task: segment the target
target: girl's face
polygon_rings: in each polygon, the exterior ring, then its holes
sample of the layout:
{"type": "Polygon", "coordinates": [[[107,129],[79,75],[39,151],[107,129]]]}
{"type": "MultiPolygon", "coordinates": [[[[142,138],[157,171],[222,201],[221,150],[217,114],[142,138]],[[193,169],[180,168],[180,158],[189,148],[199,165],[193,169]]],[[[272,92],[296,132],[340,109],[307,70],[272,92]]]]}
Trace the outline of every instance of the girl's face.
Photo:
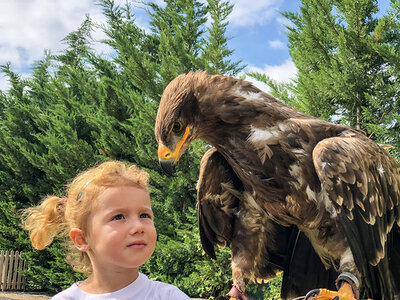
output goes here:
{"type": "Polygon", "coordinates": [[[89,222],[89,232],[86,237],[86,241],[89,247],[88,253],[92,264],[94,268],[136,269],[147,261],[151,256],[155,248],[157,234],[155,229],[149,194],[147,191],[141,188],[132,186],[109,187],[96,199],[96,203],[89,222]]]}

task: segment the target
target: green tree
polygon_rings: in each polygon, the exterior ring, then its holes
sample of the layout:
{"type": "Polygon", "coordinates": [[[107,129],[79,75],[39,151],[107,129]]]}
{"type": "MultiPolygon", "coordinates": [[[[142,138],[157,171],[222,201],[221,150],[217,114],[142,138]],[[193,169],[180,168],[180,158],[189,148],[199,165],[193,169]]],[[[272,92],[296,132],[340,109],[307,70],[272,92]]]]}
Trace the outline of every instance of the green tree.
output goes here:
{"type": "Polygon", "coordinates": [[[227,45],[228,39],[226,36],[226,32],[228,24],[227,17],[232,13],[233,6],[226,1],[216,0],[208,0],[209,12],[212,21],[210,27],[207,28],[208,34],[203,40],[202,44],[203,54],[201,58],[203,67],[206,70],[211,74],[221,74],[234,76],[244,69],[245,65],[242,65],[242,61],[233,62],[228,58],[234,51],[229,49],[227,45]]]}
{"type": "Polygon", "coordinates": [[[333,121],[339,121],[354,128],[361,129],[378,142],[395,146],[393,153],[400,151],[399,88],[399,23],[400,1],[391,1],[391,9],[379,19],[376,16],[378,9],[376,0],[301,0],[300,13],[283,12],[283,15],[291,21],[292,25],[288,26],[288,34],[290,54],[298,70],[297,79],[289,84],[279,84],[260,74],[252,74],[271,86],[274,95],[291,105],[312,115],[333,121]]]}
{"type": "Polygon", "coordinates": [[[85,36],[90,30],[91,24],[89,18],[77,32],[71,33],[65,40],[68,45],[66,52],[56,60],[48,53],[45,58],[34,65],[34,72],[30,78],[24,80],[10,70],[9,66],[4,66],[3,70],[9,77],[13,84],[7,94],[3,93],[4,116],[0,121],[1,132],[0,137],[1,148],[0,153],[0,163],[3,176],[0,176],[1,186],[5,190],[0,197],[2,216],[1,248],[25,250],[26,257],[29,261],[29,267],[25,274],[28,279],[28,286],[35,289],[47,288],[50,292],[66,282],[82,277],[64,264],[60,264],[61,257],[57,257],[62,251],[56,249],[63,248],[57,242],[44,252],[30,251],[29,241],[24,231],[18,229],[19,220],[16,213],[19,209],[35,204],[47,194],[60,194],[64,185],[80,171],[92,165],[97,161],[106,160],[98,155],[91,132],[94,128],[87,122],[91,113],[96,111],[95,106],[88,101],[88,94],[95,81],[94,72],[83,68],[86,62],[82,59],[87,51],[85,36]],[[49,69],[53,63],[59,65],[53,76],[49,69]]]}
{"type": "MultiPolygon", "coordinates": [[[[159,239],[155,253],[143,268],[151,278],[160,279],[175,284],[193,296],[217,297],[227,293],[230,283],[229,251],[221,251],[218,261],[212,261],[205,256],[201,249],[197,228],[196,211],[196,185],[200,158],[208,146],[201,142],[194,143],[183,159],[185,177],[170,178],[164,175],[158,165],[156,144],[153,131],[158,102],[162,92],[171,79],[181,73],[201,68],[212,69],[204,58],[204,48],[201,43],[211,43],[205,35],[205,17],[210,8],[197,1],[167,1],[164,7],[149,4],[148,11],[151,18],[152,33],[147,33],[137,26],[131,4],[119,7],[111,0],[101,0],[100,4],[108,22],[101,26],[108,38],[104,41],[116,52],[112,58],[104,58],[92,49],[91,33],[94,25],[88,16],[80,28],[65,37],[66,50],[57,55],[46,54],[44,58],[35,64],[33,73],[27,80],[12,72],[10,65],[2,66],[2,70],[9,78],[11,87],[7,92],[0,92],[0,209],[0,249],[24,250],[29,266],[25,274],[30,288],[51,291],[57,291],[68,286],[75,280],[82,279],[83,275],[73,271],[64,261],[65,249],[61,241],[57,240],[45,251],[33,251],[25,232],[16,228],[20,220],[16,213],[19,209],[36,204],[46,194],[60,194],[64,186],[80,171],[96,163],[110,159],[124,160],[137,164],[150,173],[152,199],[159,239]]],[[[226,67],[231,63],[224,60],[232,52],[228,51],[218,58],[222,61],[214,72],[222,73],[229,69],[233,76],[235,71],[226,67]]]]}
{"type": "Polygon", "coordinates": [[[167,0],[165,8],[153,3],[148,4],[150,8],[152,30],[159,38],[159,46],[158,53],[161,64],[160,73],[164,87],[174,78],[179,74],[197,70],[196,62],[200,53],[200,49],[198,45],[204,32],[204,24],[206,21],[207,8],[201,3],[195,0],[167,0]]]}
{"type": "MultiPolygon", "coordinates": [[[[121,95],[131,95],[127,98],[134,102],[129,105],[131,119],[137,112],[138,116],[129,123],[142,130],[129,129],[128,132],[141,132],[133,138],[136,146],[131,149],[142,157],[138,165],[147,166],[151,176],[153,206],[155,210],[159,240],[155,254],[144,267],[148,274],[153,274],[152,278],[174,283],[190,294],[208,297],[226,293],[229,288],[229,260],[224,252],[225,260],[219,259],[219,268],[202,254],[198,234],[193,233],[197,225],[195,214],[196,184],[200,159],[207,146],[200,141],[193,144],[182,159],[177,178],[170,178],[161,173],[156,158],[156,145],[153,132],[156,110],[162,92],[171,79],[182,73],[198,69],[203,53],[199,45],[204,39],[204,26],[207,7],[197,1],[167,1],[164,7],[151,3],[148,8],[151,16],[152,34],[146,34],[132,24],[133,17],[128,8],[114,7],[112,1],[103,1],[103,9],[108,19],[106,31],[109,38],[106,42],[120,54],[114,62],[121,71],[121,86],[115,90],[123,91],[121,95]],[[210,274],[208,267],[211,263],[218,272],[210,274]],[[151,80],[143,80],[143,74],[150,74],[151,80]],[[138,50],[147,43],[146,51],[138,50]],[[129,83],[137,87],[133,95],[133,87],[129,83]],[[206,280],[202,272],[209,274],[206,280]],[[204,278],[193,282],[193,278],[204,278]],[[226,275],[220,276],[221,271],[226,275]]],[[[122,153],[126,153],[119,142],[115,142],[116,147],[122,153]]],[[[105,130],[109,131],[109,126],[104,126],[105,130]]],[[[112,84],[116,84],[116,80],[112,79],[112,84]]]]}

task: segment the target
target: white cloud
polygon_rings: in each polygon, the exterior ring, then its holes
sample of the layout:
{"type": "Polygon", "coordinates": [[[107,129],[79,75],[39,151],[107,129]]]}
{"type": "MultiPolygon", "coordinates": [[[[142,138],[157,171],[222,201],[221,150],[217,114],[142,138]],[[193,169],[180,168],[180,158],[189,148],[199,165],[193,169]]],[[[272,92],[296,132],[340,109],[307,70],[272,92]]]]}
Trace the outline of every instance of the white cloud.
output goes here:
{"type": "MultiPolygon", "coordinates": [[[[0,1],[0,66],[11,61],[11,69],[23,75],[30,72],[33,62],[43,58],[45,50],[50,50],[53,54],[65,48],[65,44],[61,42],[70,32],[77,30],[89,14],[92,21],[99,24],[103,24],[106,20],[100,7],[92,0],[71,0],[67,1],[63,0],[15,0],[11,1],[0,1]]],[[[105,36],[100,29],[95,29],[92,35],[95,40],[102,40],[105,36]]],[[[96,43],[95,48],[100,52],[106,52],[111,50],[106,46],[96,43]]],[[[3,89],[8,86],[6,78],[0,75],[0,88],[3,89]]],[[[125,0],[116,0],[117,4],[124,5],[125,0]]]]}
{"type": "Polygon", "coordinates": [[[286,46],[285,45],[282,41],[278,40],[272,40],[268,42],[269,46],[274,49],[285,49],[286,46]]]}
{"type": "Polygon", "coordinates": [[[288,19],[284,17],[281,16],[276,18],[277,23],[281,26],[284,27],[284,31],[287,31],[287,28],[285,27],[292,27],[294,24],[288,19]]]}
{"type": "Polygon", "coordinates": [[[270,77],[278,82],[288,82],[295,78],[296,77],[297,69],[295,65],[291,59],[287,59],[283,64],[279,65],[264,65],[263,69],[255,66],[249,66],[248,68],[249,72],[257,72],[264,73],[270,77]]]}
{"type": "MultiPolygon", "coordinates": [[[[268,76],[276,81],[281,83],[285,82],[289,82],[296,78],[297,70],[296,66],[291,59],[287,59],[283,64],[279,65],[266,65],[262,68],[254,66],[249,66],[246,68],[246,72],[256,72],[268,75],[268,76]]],[[[268,86],[264,83],[257,81],[253,78],[249,77],[246,77],[246,80],[251,81],[259,88],[264,91],[268,92],[270,90],[268,86]]]]}
{"type": "Polygon", "coordinates": [[[1,91],[5,91],[9,89],[10,87],[10,85],[8,81],[4,76],[0,75],[0,89],[1,91]]]}
{"type": "Polygon", "coordinates": [[[2,32],[0,39],[0,48],[7,50],[4,55],[0,58],[2,64],[6,61],[11,61],[14,66],[20,67],[27,63],[29,64],[43,56],[44,49],[53,49],[58,50],[62,48],[61,40],[70,32],[75,29],[82,23],[85,18],[85,13],[90,12],[91,1],[71,0],[72,1],[55,0],[51,1],[43,0],[34,0],[30,1],[18,0],[12,1],[0,1],[0,32],[2,32]]]}
{"type": "Polygon", "coordinates": [[[269,86],[262,82],[255,79],[255,78],[247,76],[244,76],[246,81],[252,82],[252,84],[261,90],[265,92],[269,93],[271,89],[270,88],[269,86]]]}
{"type": "MultiPolygon", "coordinates": [[[[61,41],[65,36],[79,27],[85,19],[87,13],[95,23],[105,24],[106,20],[99,6],[92,0],[28,0],[13,0],[11,1],[0,1],[0,66],[10,61],[12,70],[24,76],[30,73],[33,62],[43,58],[44,50],[49,49],[52,53],[56,53],[66,47],[61,41]]],[[[284,22],[285,19],[280,20],[278,10],[283,6],[283,0],[231,0],[235,7],[229,18],[232,26],[256,26],[257,30],[269,22],[284,22]]],[[[248,67],[251,69],[266,73],[276,80],[283,80],[296,72],[293,63],[287,62],[281,66],[264,66],[264,68],[248,67]]],[[[143,5],[133,2],[133,8],[137,24],[149,32],[148,21],[143,10],[143,5]]],[[[104,44],[97,43],[93,46],[98,52],[109,54],[111,50],[104,44]]],[[[100,41],[106,37],[98,28],[92,35],[95,40],[100,41]]],[[[0,90],[8,86],[7,78],[0,74],[0,90]]],[[[270,41],[270,47],[279,49],[283,45],[278,41],[270,41]]],[[[116,0],[116,3],[123,6],[127,0],[116,0]]],[[[161,5],[160,0],[154,0],[161,5]]]]}
{"type": "Polygon", "coordinates": [[[245,26],[252,26],[265,24],[272,21],[277,14],[281,5],[284,0],[254,0],[250,1],[246,0],[232,0],[231,3],[235,5],[232,12],[229,17],[229,21],[232,26],[242,27],[245,26]]]}

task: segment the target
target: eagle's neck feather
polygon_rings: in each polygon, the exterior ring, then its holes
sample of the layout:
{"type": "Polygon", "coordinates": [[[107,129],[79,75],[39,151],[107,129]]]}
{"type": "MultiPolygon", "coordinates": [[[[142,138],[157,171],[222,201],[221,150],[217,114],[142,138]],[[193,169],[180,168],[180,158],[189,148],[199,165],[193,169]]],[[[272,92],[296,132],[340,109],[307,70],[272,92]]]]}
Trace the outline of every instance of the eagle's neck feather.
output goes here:
{"type": "Polygon", "coordinates": [[[193,87],[195,96],[198,100],[201,115],[205,122],[211,122],[215,125],[222,125],[237,126],[250,125],[256,123],[260,123],[264,126],[273,126],[278,122],[293,118],[315,119],[284,104],[268,94],[263,92],[249,82],[234,78],[228,77],[223,77],[214,75],[195,82],[193,87]]]}

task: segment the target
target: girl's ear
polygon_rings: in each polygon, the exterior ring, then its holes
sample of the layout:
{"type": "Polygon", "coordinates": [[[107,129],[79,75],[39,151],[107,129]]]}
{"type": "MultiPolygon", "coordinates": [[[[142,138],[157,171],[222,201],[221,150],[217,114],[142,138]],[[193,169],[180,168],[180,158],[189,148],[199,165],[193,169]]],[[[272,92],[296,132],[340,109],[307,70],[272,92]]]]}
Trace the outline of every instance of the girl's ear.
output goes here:
{"type": "Polygon", "coordinates": [[[75,246],[79,251],[86,252],[90,249],[90,247],[85,238],[82,230],[78,228],[71,228],[69,234],[69,235],[75,246]]]}

